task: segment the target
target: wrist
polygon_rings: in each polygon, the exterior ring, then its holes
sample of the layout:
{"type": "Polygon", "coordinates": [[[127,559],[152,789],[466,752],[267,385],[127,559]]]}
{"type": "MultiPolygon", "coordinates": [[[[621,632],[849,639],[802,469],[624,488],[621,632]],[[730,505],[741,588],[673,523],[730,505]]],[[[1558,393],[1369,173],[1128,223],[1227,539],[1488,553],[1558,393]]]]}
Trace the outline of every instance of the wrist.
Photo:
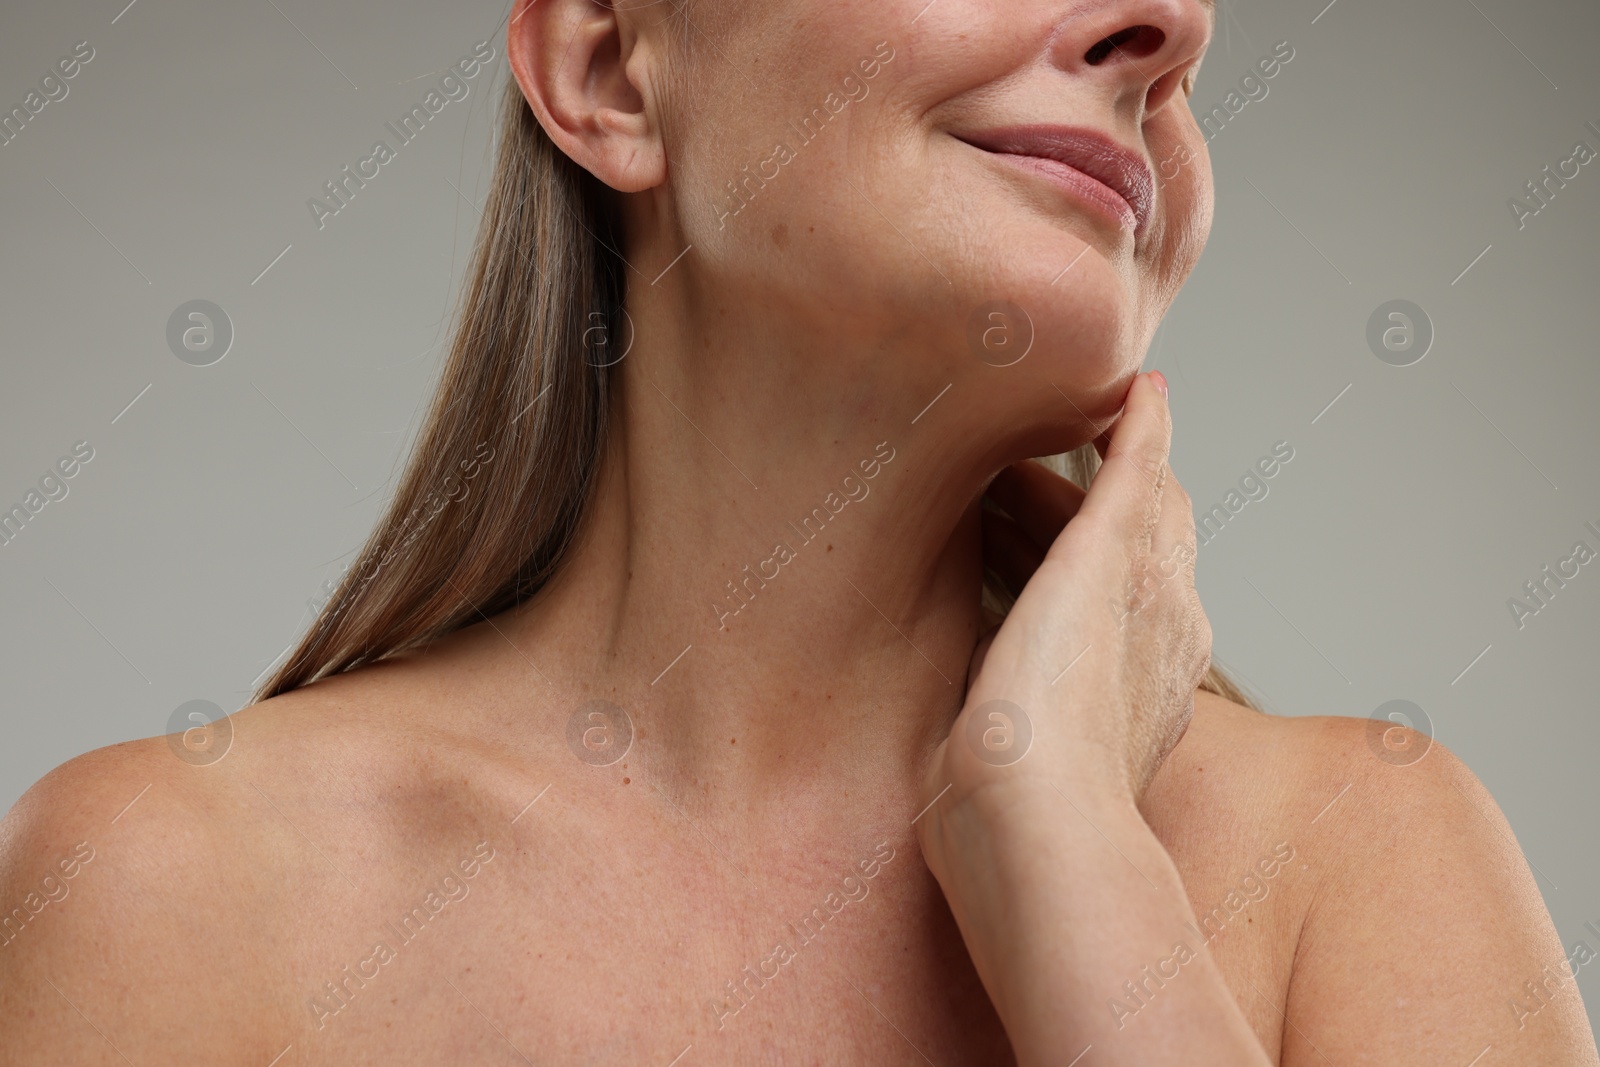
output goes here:
{"type": "Polygon", "coordinates": [[[955,781],[919,824],[928,863],[942,882],[962,883],[981,895],[1060,891],[1059,881],[1085,866],[1087,858],[1107,851],[1107,841],[1123,852],[1164,853],[1125,784],[1102,767],[1082,771],[1062,767],[1055,774],[1044,771],[1042,760],[1038,770],[1023,772],[1008,767],[1005,773],[955,781]]]}
{"type": "Polygon", "coordinates": [[[1096,740],[1080,737],[1070,739],[1034,737],[1028,750],[1013,762],[997,765],[984,758],[972,745],[961,745],[953,734],[941,768],[946,779],[938,788],[950,787],[939,806],[946,810],[965,803],[985,819],[1003,820],[1011,810],[1028,811],[1035,804],[1060,807],[1068,802],[1086,811],[1092,808],[1114,818],[1138,813],[1137,796],[1128,769],[1111,746],[1096,740]]]}
{"type": "Polygon", "coordinates": [[[1032,776],[980,786],[958,801],[942,800],[940,821],[925,831],[924,849],[932,838],[939,857],[928,856],[979,974],[1016,1047],[1049,1048],[1064,1026],[1074,1032],[1082,1027],[1077,1014],[1039,1003],[1040,989],[1072,990],[1075,997],[1115,986],[1111,978],[1131,960],[1168,947],[1186,915],[1187,898],[1175,866],[1131,799],[1106,790],[1072,789],[1072,783],[1032,776]],[[1078,987],[1080,972],[1101,975],[1086,988],[1078,987]]]}

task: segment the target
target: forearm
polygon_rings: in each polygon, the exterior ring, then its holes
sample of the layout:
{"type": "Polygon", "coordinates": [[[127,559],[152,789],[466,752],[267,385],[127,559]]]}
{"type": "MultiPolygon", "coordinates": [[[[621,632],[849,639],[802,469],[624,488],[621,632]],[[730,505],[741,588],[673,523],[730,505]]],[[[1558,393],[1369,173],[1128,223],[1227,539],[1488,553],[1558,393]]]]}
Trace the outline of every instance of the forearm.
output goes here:
{"type": "Polygon", "coordinates": [[[938,833],[937,875],[1022,1066],[1069,1064],[1091,1044],[1095,1064],[1264,1064],[1269,1062],[1205,947],[1175,866],[1130,800],[1108,800],[1109,790],[1075,787],[1065,774],[1052,781],[989,787],[943,810],[938,833]]]}

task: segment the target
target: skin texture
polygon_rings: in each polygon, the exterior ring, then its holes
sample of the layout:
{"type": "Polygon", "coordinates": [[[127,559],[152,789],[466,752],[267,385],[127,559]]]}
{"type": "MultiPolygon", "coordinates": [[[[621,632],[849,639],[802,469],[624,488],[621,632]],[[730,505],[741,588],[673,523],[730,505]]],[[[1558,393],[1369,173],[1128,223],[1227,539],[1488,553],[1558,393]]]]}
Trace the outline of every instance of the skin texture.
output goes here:
{"type": "Polygon", "coordinates": [[[1457,1064],[1595,1064],[1575,985],[1555,983],[1521,1027],[1508,1002],[1564,955],[1527,867],[1491,798],[1442,745],[1404,767],[1376,757],[1364,719],[1270,717],[1191,689],[1210,646],[1186,570],[1124,629],[1103,606],[1142,560],[1194,535],[1175,475],[1158,480],[1170,432],[1165,400],[1137,370],[1153,330],[1198,256],[1211,223],[1211,172],[1179,83],[1204,53],[1212,14],[1199,0],[882,2],[698,3],[685,26],[662,22],[671,6],[540,0],[512,14],[507,54],[535,113],[562,149],[621,194],[636,348],[617,369],[614,420],[592,510],[565,570],[533,601],[394,660],[316,683],[235,714],[228,755],[197,768],[159,737],[91,752],[46,775],[0,823],[0,907],[24,901],[81,841],[94,855],[0,953],[0,1064],[95,1063],[998,1063],[1106,1063],[1457,1064]],[[1155,215],[1140,236],[954,139],[952,131],[1026,120],[1095,127],[1158,162],[1187,147],[1194,161],[1159,186],[1155,215]],[[1040,674],[1039,651],[1102,633],[1119,655],[1085,657],[1059,697],[1032,697],[1040,747],[1009,769],[960,762],[966,699],[1040,674]],[[739,215],[719,220],[719,190],[881,43],[895,56],[739,215]],[[874,456],[870,494],[850,502],[734,615],[725,588],[874,456]],[[998,369],[967,345],[972,311],[998,297],[1026,309],[1037,338],[1026,359],[998,369]],[[568,725],[595,698],[625,707],[635,731],[627,756],[602,768],[574,757],[568,725]],[[1109,461],[1088,502],[1017,462],[1099,438],[1109,461]],[[977,664],[984,549],[992,564],[1029,589],[977,664]],[[1136,1002],[1123,991],[1209,915],[1192,961],[1136,1002]],[[1089,63],[1096,42],[1141,25],[1118,52],[1089,63]],[[788,927],[820,908],[826,928],[805,942],[788,927]],[[388,926],[419,905],[427,914],[408,941],[388,926]],[[978,502],[1000,471],[994,494],[1007,518],[983,520],[978,502]]]}
{"type": "Polygon", "coordinates": [[[1013,500],[1015,536],[989,556],[1012,555],[1010,584],[1023,590],[1002,626],[975,654],[965,707],[930,765],[924,791],[930,808],[918,821],[923,853],[941,885],[1021,1063],[1050,1063],[1063,1047],[1101,1048],[1101,1058],[1126,1063],[1176,1061],[1175,1035],[1182,1033],[1182,1056],[1207,1062],[1268,1063],[1212,959],[1180,941],[1194,921],[1180,877],[1136,807],[1159,766],[1192,722],[1193,694],[1209,663],[1210,631],[1193,590],[1194,533],[1190,501],[1169,475],[1170,422],[1160,377],[1141,375],[1102,454],[1104,465],[1086,494],[1026,463],[1001,475],[1029,485],[995,490],[1013,500]],[[1095,993],[1115,985],[1131,956],[1172,957],[1162,973],[1109,1023],[1095,993]],[[1164,1026],[1129,1029],[1128,1016],[1159,992],[1164,1026]],[[1058,501],[1060,522],[1044,520],[1026,504],[1040,496],[1058,501]],[[991,731],[1013,729],[1013,719],[1030,735],[1028,748],[1013,748],[991,731]],[[1131,595],[1137,579],[1158,573],[1164,580],[1150,593],[1131,595]],[[1107,869],[1107,843],[1123,862],[1107,869]],[[1159,573],[1158,560],[1188,560],[1159,573]],[[1077,819],[1062,821],[1064,803],[1077,819]]]}

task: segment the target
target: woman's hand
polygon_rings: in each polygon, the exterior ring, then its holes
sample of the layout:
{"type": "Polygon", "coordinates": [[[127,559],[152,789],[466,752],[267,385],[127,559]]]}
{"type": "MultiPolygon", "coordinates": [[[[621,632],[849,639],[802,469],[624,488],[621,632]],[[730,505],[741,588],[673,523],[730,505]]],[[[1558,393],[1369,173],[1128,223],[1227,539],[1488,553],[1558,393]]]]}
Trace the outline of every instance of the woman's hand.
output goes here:
{"type": "Polygon", "coordinates": [[[1144,374],[1133,381],[1122,416],[1097,446],[1105,462],[1086,493],[1033,462],[1009,467],[991,485],[990,495],[1009,515],[984,514],[985,554],[990,566],[1022,594],[998,630],[974,652],[965,706],[929,765],[917,827],[925,858],[940,884],[1021,1064],[1067,1062],[1092,1043],[1097,1063],[1160,1063],[1189,1063],[1265,1064],[1265,1056],[1204,948],[1161,993],[1168,1009],[1127,1032],[1105,1006],[1151,960],[1168,957],[1194,917],[1175,867],[1137,810],[1137,802],[1189,723],[1195,690],[1209,665],[1211,632],[1193,587],[1195,536],[1189,499],[1167,468],[1172,429],[1163,380],[1144,374]]]}
{"type": "Polygon", "coordinates": [[[1104,462],[1087,493],[1037,463],[1025,462],[1004,470],[990,487],[990,495],[1008,514],[983,513],[986,562],[1020,595],[1006,620],[974,653],[966,704],[928,776],[929,800],[948,784],[958,794],[1039,774],[1086,776],[1120,799],[1136,802],[1186,728],[1193,709],[1193,693],[1209,667],[1211,631],[1194,589],[1195,534],[1189,497],[1169,471],[1171,424],[1165,393],[1153,375],[1140,375],[1131,387],[1124,412],[1107,438],[1096,442],[1104,462]]]}

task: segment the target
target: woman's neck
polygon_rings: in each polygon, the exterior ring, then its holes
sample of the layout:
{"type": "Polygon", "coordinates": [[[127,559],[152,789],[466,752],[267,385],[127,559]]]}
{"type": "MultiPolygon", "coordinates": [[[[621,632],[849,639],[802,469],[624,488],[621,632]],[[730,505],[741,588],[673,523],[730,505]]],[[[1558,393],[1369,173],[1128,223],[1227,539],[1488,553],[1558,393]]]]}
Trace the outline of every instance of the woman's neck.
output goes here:
{"type": "MultiPolygon", "coordinates": [[[[917,366],[905,353],[829,351],[825,363],[807,364],[807,355],[732,336],[724,318],[716,350],[696,340],[666,348],[641,344],[614,371],[609,437],[585,523],[553,583],[501,625],[520,647],[543,650],[540,667],[564,700],[605,699],[626,709],[637,731],[632,754],[663,783],[743,799],[804,789],[901,787],[945,733],[963,698],[968,661],[979,631],[982,569],[977,505],[989,478],[1005,463],[1030,454],[1021,440],[999,441],[959,386],[941,398],[938,369],[924,383],[890,381],[879,368],[917,366]],[[856,359],[859,373],[836,373],[856,359]]],[[[640,338],[670,333],[640,324],[640,338]]]]}

